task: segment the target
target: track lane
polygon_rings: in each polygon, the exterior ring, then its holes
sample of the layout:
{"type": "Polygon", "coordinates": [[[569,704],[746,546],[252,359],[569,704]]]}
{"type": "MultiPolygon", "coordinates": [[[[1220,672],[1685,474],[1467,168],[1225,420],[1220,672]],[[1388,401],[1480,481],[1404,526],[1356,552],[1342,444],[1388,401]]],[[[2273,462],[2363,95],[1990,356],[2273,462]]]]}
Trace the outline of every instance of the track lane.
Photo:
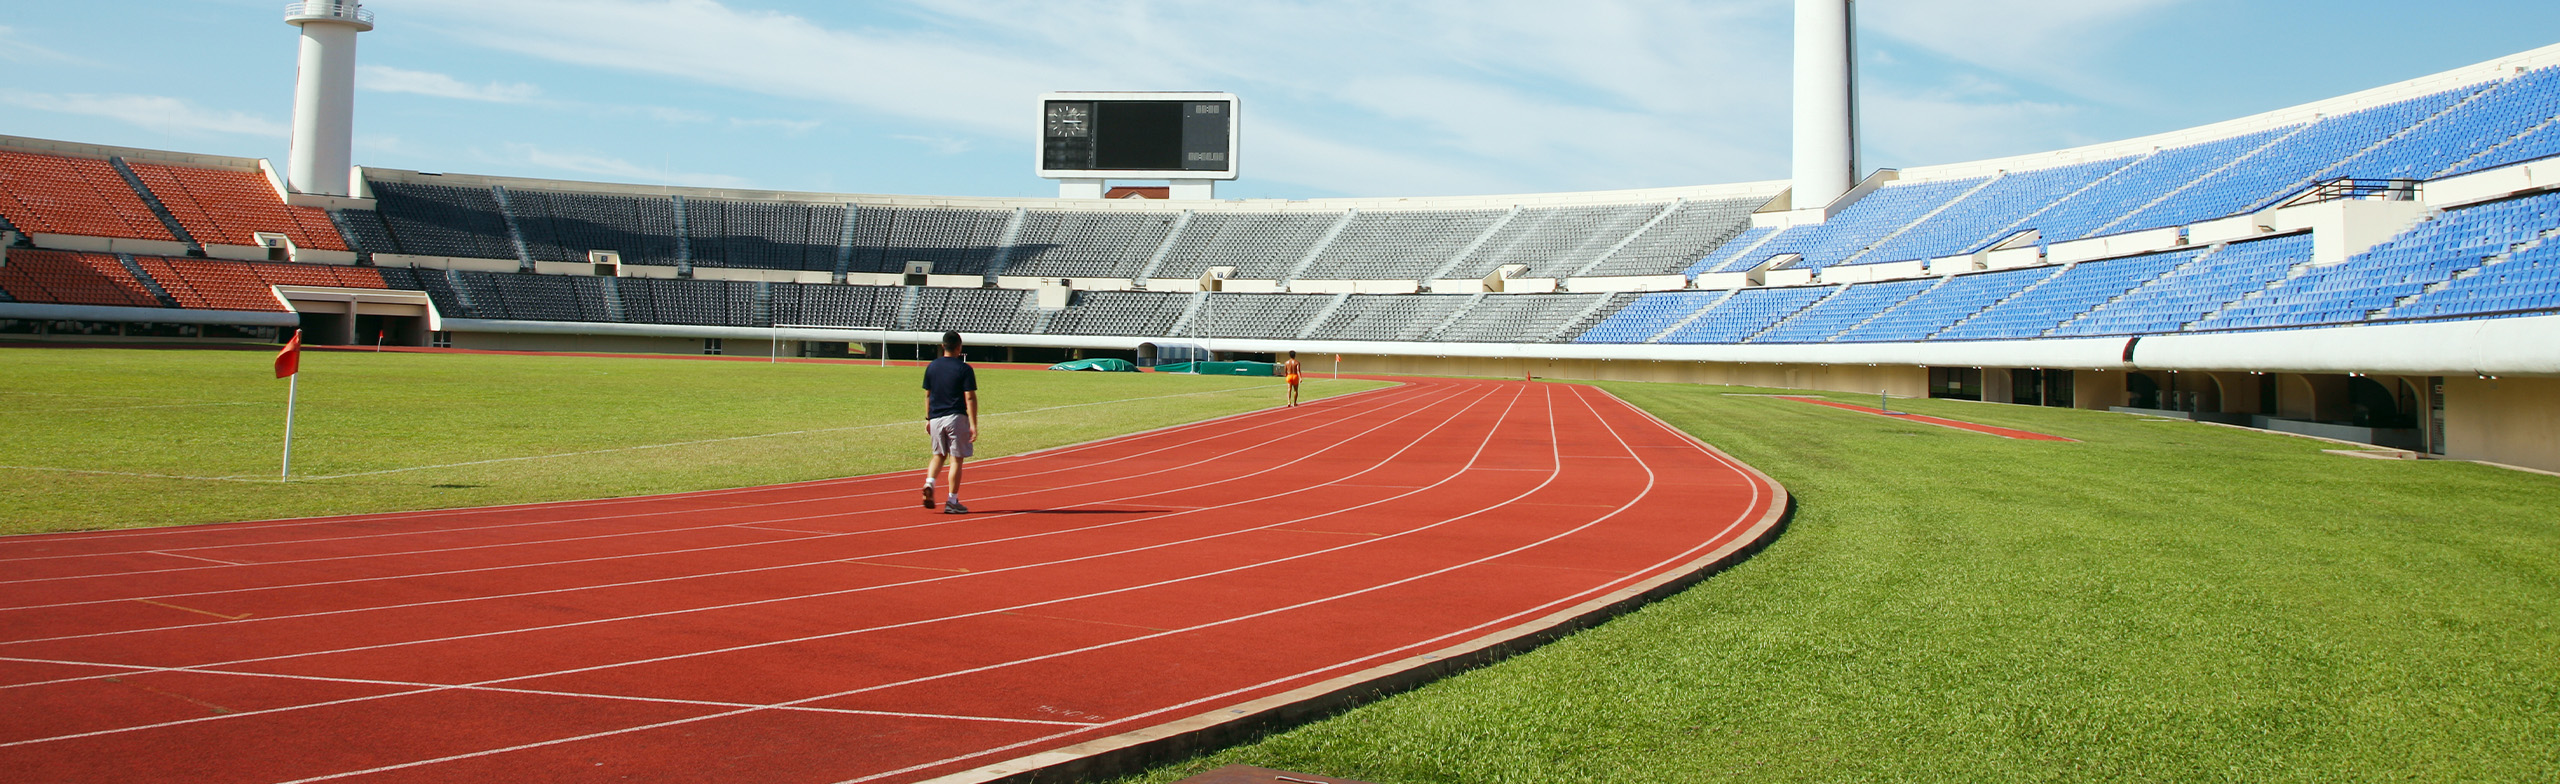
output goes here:
{"type": "MultiPolygon", "coordinates": [[[[1610,528],[1668,485],[1628,483],[1647,449],[1712,464],[1710,453],[1668,429],[1668,443],[1629,445],[1604,424],[1582,387],[1428,380],[1414,386],[1540,396],[1535,415],[1474,413],[1471,425],[1447,429],[1473,455],[1467,462],[1446,456],[1460,450],[1433,448],[1396,463],[1348,456],[1295,463],[1311,473],[1298,493],[1221,496],[1167,471],[1163,487],[1124,487],[1119,494],[1029,486],[1058,478],[1024,473],[1023,508],[1040,512],[1076,504],[1103,515],[1165,509],[1144,525],[1083,526],[1049,521],[1082,516],[1027,513],[989,527],[1053,529],[1066,538],[1046,542],[1001,536],[867,563],[840,563],[818,581],[970,568],[869,593],[780,600],[749,613],[694,613],[685,625],[631,625],[629,635],[563,637],[549,644],[522,644],[522,629],[501,633],[520,642],[408,659],[409,678],[351,679],[369,684],[429,684],[413,692],[307,705],[260,716],[405,708],[440,703],[454,692],[686,706],[702,710],[620,727],[578,731],[438,755],[433,748],[383,749],[388,764],[339,772],[395,778],[445,770],[449,776],[502,761],[548,769],[533,761],[622,748],[613,755],[686,758],[684,738],[748,737],[736,728],[778,724],[878,727],[903,741],[855,755],[873,772],[842,776],[840,755],[804,748],[796,760],[837,778],[920,777],[1026,748],[1124,732],[1132,716],[1177,717],[1182,706],[1215,699],[1254,699],[1368,666],[1413,648],[1516,621],[1538,598],[1611,590],[1647,576],[1626,552],[1631,543],[1662,551],[1661,532],[1610,528]],[[505,665],[529,651],[584,646],[625,652],[571,671],[505,665]],[[1277,678],[1295,660],[1268,633],[1325,634],[1326,646],[1303,646],[1350,658],[1277,678]],[[1238,666],[1164,678],[1164,664],[1224,653],[1238,666]],[[1148,682],[1125,699],[1078,695],[1069,687],[1148,682]],[[1080,555],[1064,563],[1024,567],[1064,543],[1080,555]],[[990,604],[987,595],[1049,595],[1052,599],[990,604]],[[955,737],[972,739],[967,753],[935,755],[955,737]],[[1568,538],[1606,536],[1603,544],[1558,548],[1568,538]],[[1616,553],[1621,563],[1589,565],[1577,557],[1616,553]],[[467,676],[541,671],[459,685],[467,676]],[[1223,508],[1195,509],[1190,503],[1235,498],[1223,508]],[[746,640],[745,647],[702,646],[703,640],[746,640]],[[1431,578],[1378,578],[1425,568],[1431,578]]],[[[164,674],[348,686],[347,660],[305,648],[239,674],[179,671],[164,674]]],[[[0,762],[23,749],[131,742],[195,746],[227,731],[205,721],[0,747],[0,762]]],[[[1658,510],[1667,516],[1731,506],[1735,521],[1715,537],[1771,507],[1759,500],[1733,505],[1734,488],[1766,496],[1750,479],[1682,484],[1712,498],[1658,510]]],[[[667,606],[686,591],[629,592],[570,615],[617,605],[667,606]]],[[[1229,470],[1272,466],[1268,456],[1240,449],[1229,470]]],[[[1677,554],[1712,545],[1695,532],[1669,539],[1677,554]]],[[[399,656],[378,659],[353,669],[399,668],[399,656]]],[[[740,597],[793,581],[768,574],[770,584],[740,597]]]]}

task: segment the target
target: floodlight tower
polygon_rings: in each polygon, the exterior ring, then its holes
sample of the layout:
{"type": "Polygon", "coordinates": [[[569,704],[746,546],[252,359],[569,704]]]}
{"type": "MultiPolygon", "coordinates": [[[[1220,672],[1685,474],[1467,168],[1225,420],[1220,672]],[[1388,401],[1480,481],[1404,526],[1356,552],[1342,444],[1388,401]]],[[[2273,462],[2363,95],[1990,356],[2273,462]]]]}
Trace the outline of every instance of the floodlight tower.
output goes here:
{"type": "Polygon", "coordinates": [[[352,195],[351,158],[352,112],[357,34],[374,29],[372,13],[360,7],[360,0],[294,0],[285,6],[285,22],[301,29],[292,136],[286,181],[293,192],[342,196],[352,195]]]}
{"type": "Polygon", "coordinates": [[[1850,190],[1857,182],[1859,166],[1854,25],[1854,0],[1797,0],[1795,20],[1793,130],[1794,208],[1823,208],[1850,190]]]}

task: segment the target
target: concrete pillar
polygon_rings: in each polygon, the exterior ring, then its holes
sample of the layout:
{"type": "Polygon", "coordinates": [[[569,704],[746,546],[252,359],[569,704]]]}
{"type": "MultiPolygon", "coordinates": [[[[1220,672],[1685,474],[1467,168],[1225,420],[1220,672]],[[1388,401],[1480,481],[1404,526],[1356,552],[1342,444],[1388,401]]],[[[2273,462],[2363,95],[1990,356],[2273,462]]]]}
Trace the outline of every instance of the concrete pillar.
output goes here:
{"type": "Polygon", "coordinates": [[[287,184],[294,192],[345,196],[352,194],[351,159],[352,116],[357,34],[373,28],[371,13],[361,8],[358,0],[306,0],[288,5],[285,21],[301,29],[292,137],[287,169],[287,184]]]}
{"type": "Polygon", "coordinates": [[[1857,111],[1854,36],[1854,0],[1797,0],[1795,22],[1793,126],[1794,208],[1802,209],[1820,208],[1839,198],[1856,184],[1858,177],[1857,111]]]}

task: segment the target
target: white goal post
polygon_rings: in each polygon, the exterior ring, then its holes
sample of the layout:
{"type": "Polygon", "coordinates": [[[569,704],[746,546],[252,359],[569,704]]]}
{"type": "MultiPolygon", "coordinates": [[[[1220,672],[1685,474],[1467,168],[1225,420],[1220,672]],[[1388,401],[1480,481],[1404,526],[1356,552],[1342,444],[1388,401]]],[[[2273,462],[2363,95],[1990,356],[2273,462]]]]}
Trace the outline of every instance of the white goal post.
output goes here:
{"type": "Polygon", "coordinates": [[[783,339],[783,330],[797,330],[827,334],[817,338],[799,337],[800,340],[831,340],[841,336],[846,342],[858,343],[862,342],[860,338],[866,334],[876,337],[880,349],[877,353],[880,366],[887,367],[889,334],[894,328],[885,325],[875,327],[861,326],[782,324],[777,323],[770,326],[769,351],[771,355],[769,362],[778,364],[779,346],[783,339]]]}

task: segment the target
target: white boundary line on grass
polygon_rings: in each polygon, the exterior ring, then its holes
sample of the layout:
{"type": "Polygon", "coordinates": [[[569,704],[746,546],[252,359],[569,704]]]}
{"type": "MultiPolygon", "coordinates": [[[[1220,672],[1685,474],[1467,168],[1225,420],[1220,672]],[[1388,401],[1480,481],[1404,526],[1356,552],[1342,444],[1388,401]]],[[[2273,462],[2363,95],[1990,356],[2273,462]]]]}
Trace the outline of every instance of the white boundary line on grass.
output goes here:
{"type": "MultiPolygon", "coordinates": [[[[521,461],[540,460],[709,444],[766,438],[912,426],[914,422],[893,422],[841,427],[788,431],[552,454],[520,456],[340,474],[298,477],[290,481],[311,482],[521,461]]],[[[281,479],[249,475],[197,476],[37,466],[0,465],[0,470],[15,470],[199,481],[221,481],[251,483],[288,483],[281,479]]],[[[1117,403],[1222,394],[1240,391],[1259,390],[1268,385],[1255,385],[1218,390],[1096,401],[990,414],[989,417],[1005,417],[1117,403]]]]}

